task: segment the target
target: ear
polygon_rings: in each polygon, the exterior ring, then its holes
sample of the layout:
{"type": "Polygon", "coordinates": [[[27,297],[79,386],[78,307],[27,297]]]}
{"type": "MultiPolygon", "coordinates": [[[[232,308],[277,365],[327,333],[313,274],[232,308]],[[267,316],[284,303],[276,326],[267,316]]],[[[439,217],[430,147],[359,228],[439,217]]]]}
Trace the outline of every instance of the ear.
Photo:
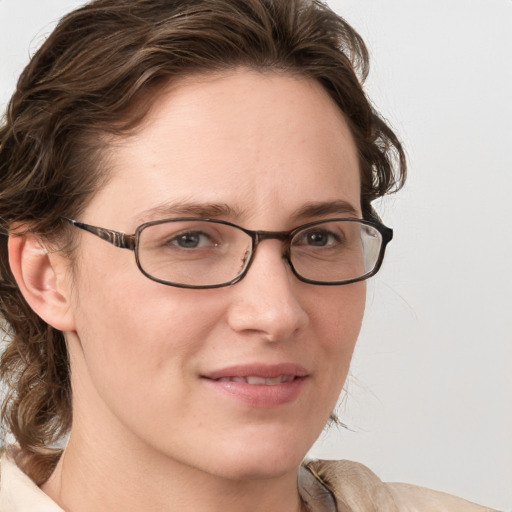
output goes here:
{"type": "Polygon", "coordinates": [[[75,326],[71,303],[68,262],[60,253],[50,253],[41,240],[37,235],[30,233],[19,235],[10,233],[8,245],[10,266],[19,288],[25,299],[34,312],[47,323],[56,329],[66,332],[75,331],[75,326]]]}

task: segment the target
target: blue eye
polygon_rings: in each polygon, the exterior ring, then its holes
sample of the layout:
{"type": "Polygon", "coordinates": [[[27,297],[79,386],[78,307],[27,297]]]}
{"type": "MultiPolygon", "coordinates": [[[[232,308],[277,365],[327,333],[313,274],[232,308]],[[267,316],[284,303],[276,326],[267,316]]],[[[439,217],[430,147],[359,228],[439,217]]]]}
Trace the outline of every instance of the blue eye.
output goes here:
{"type": "Polygon", "coordinates": [[[217,246],[218,244],[214,242],[212,238],[207,234],[203,232],[199,231],[189,231],[185,232],[182,232],[174,236],[168,240],[167,245],[174,245],[184,249],[195,249],[197,248],[217,246]]]}
{"type": "Polygon", "coordinates": [[[298,240],[299,245],[305,245],[315,247],[325,247],[325,246],[337,244],[341,241],[339,236],[335,234],[331,231],[324,229],[316,229],[305,232],[298,240]]]}

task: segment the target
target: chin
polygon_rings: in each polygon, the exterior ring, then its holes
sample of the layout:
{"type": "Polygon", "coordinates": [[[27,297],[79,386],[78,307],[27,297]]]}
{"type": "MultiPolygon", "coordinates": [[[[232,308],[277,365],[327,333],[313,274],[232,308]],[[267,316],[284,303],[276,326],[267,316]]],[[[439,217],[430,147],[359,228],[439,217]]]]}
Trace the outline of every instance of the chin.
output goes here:
{"type": "Polygon", "coordinates": [[[218,460],[222,463],[217,465],[217,471],[219,475],[229,479],[242,480],[269,479],[278,478],[296,471],[310,447],[310,443],[306,443],[302,440],[297,439],[289,435],[286,439],[253,438],[244,442],[234,442],[224,449],[218,460]]]}
{"type": "Polygon", "coordinates": [[[241,457],[236,461],[223,461],[222,467],[217,467],[215,473],[221,477],[230,480],[246,481],[257,480],[278,479],[296,471],[302,461],[302,457],[291,459],[282,459],[278,461],[274,458],[261,459],[261,457],[256,460],[253,459],[249,460],[245,457],[241,457]]]}

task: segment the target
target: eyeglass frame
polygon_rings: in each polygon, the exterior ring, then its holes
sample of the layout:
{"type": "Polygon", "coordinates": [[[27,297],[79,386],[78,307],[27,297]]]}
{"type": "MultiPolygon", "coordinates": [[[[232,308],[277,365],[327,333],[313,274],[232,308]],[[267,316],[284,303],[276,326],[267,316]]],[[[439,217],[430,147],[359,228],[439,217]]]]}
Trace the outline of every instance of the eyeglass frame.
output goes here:
{"type": "Polygon", "coordinates": [[[262,240],[275,239],[280,240],[286,246],[283,255],[294,275],[301,281],[310,284],[326,286],[338,286],[363,281],[373,276],[379,271],[383,261],[387,244],[393,239],[393,229],[379,222],[356,218],[332,218],[313,221],[296,227],[291,230],[283,231],[250,230],[228,221],[218,219],[191,217],[169,218],[145,222],[137,227],[132,235],[88,224],[62,216],[63,220],[80,229],[90,233],[119,248],[130,250],[134,252],[137,266],[143,275],[155,282],[174,287],[192,289],[209,289],[225,287],[235,284],[245,277],[254,259],[258,245],[262,240]],[[191,285],[164,280],[151,275],[144,270],[139,259],[139,245],[140,233],[149,226],[182,221],[195,221],[210,222],[238,228],[252,239],[251,254],[241,273],[230,281],[212,285],[191,285]],[[310,227],[328,222],[337,222],[339,221],[355,222],[365,225],[371,226],[379,232],[382,238],[381,246],[377,260],[372,270],[362,276],[348,280],[328,282],[309,279],[302,276],[297,272],[291,260],[290,253],[291,242],[296,233],[310,227]]]}

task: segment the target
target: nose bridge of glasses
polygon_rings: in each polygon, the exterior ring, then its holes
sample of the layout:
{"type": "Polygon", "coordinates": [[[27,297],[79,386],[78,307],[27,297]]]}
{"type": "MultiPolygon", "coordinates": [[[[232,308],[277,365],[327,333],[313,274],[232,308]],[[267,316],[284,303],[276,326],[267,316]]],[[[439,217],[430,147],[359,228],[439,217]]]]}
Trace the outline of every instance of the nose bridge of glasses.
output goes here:
{"type": "Polygon", "coordinates": [[[254,231],[252,232],[254,243],[254,252],[260,242],[266,240],[277,240],[281,241],[284,246],[283,255],[285,259],[289,259],[289,243],[292,236],[290,231],[262,231],[254,231]]]}
{"type": "Polygon", "coordinates": [[[285,242],[289,240],[290,236],[290,231],[255,231],[254,234],[255,238],[255,242],[258,243],[261,241],[271,239],[276,239],[285,242]]]}

